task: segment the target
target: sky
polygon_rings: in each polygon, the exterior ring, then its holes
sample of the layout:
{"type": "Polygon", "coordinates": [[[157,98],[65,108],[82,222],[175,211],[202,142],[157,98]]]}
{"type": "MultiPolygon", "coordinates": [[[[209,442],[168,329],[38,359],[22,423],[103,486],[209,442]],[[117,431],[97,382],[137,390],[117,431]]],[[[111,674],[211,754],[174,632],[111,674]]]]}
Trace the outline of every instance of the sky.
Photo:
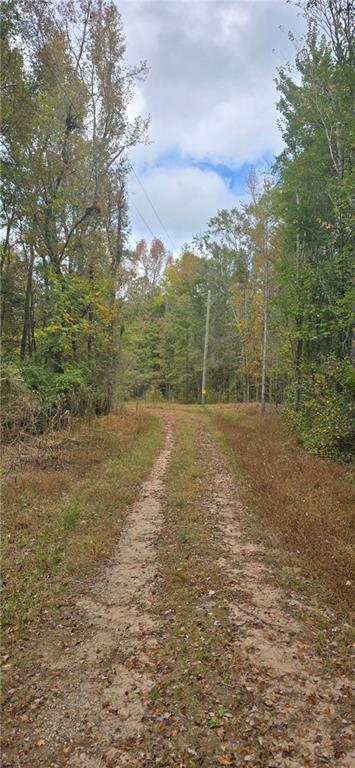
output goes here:
{"type": "Polygon", "coordinates": [[[135,171],[131,174],[129,187],[132,242],[142,237],[150,241],[153,235],[160,238],[175,255],[182,246],[204,230],[210,217],[223,208],[230,208],[246,199],[246,181],[251,167],[262,170],[269,167],[282,146],[276,107],[277,95],[275,80],[277,68],[295,60],[295,48],[288,36],[289,29],[299,38],[303,31],[303,22],[296,7],[283,1],[253,0],[123,0],[117,3],[123,19],[127,43],[126,56],[130,65],[146,59],[149,69],[147,78],[139,83],[129,109],[131,118],[137,114],[150,115],[149,144],[138,146],[129,154],[135,171]]]}

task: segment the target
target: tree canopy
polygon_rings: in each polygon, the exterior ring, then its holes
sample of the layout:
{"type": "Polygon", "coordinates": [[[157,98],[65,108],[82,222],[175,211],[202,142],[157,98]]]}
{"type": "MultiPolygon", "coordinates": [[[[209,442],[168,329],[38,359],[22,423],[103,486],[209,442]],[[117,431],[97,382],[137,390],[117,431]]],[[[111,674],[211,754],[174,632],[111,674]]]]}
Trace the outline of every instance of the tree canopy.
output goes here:
{"type": "Polygon", "coordinates": [[[2,161],[3,200],[2,287],[1,331],[4,360],[3,388],[8,428],[46,423],[47,418],[60,422],[66,413],[108,412],[116,396],[161,398],[179,402],[200,401],[207,293],[211,290],[207,392],[207,402],[259,401],[264,411],[268,402],[283,408],[291,425],[309,450],[347,457],[353,448],[355,375],[353,251],[354,223],[354,61],[353,10],[348,0],[314,0],[300,4],[307,23],[307,35],[297,46],[294,75],[287,65],[277,72],[279,122],[285,146],[267,173],[250,169],[247,202],[230,210],[218,210],[205,227],[174,259],[160,239],[130,247],[127,193],[130,148],[147,139],[147,119],[129,120],[128,108],[138,78],[145,76],[146,66],[127,67],[122,19],[112,0],[86,0],[62,3],[9,0],[3,4],[2,46],[3,70],[2,161]],[[14,405],[19,390],[26,408],[14,405]]]}

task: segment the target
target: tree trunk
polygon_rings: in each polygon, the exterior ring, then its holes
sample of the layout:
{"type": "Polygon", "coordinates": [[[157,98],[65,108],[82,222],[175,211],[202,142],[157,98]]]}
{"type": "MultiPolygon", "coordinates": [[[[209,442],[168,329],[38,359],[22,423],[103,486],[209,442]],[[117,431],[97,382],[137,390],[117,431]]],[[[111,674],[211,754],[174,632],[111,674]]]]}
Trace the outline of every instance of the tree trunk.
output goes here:
{"type": "Polygon", "coordinates": [[[110,413],[112,409],[113,403],[113,382],[111,374],[111,369],[106,380],[106,393],[104,409],[103,411],[106,415],[110,413]]]}
{"type": "Polygon", "coordinates": [[[247,402],[247,378],[245,373],[244,371],[243,378],[243,402],[247,402]]]}
{"type": "Polygon", "coordinates": [[[24,316],[20,352],[20,356],[23,361],[26,355],[26,346],[30,354],[32,350],[32,339],[34,336],[33,305],[32,299],[33,279],[33,273],[34,255],[33,246],[30,244],[30,256],[28,265],[27,280],[25,296],[24,316]]]}
{"type": "MultiPolygon", "coordinates": [[[[294,369],[295,389],[293,405],[293,410],[297,412],[300,406],[300,382],[301,378],[300,373],[300,367],[302,352],[302,339],[298,336],[296,339],[294,355],[294,369]]],[[[296,318],[296,326],[299,327],[300,325],[299,321],[296,318]]]]}
{"type": "MultiPolygon", "coordinates": [[[[115,307],[118,271],[122,261],[124,242],[123,234],[124,218],[125,194],[124,182],[122,182],[120,188],[120,194],[117,203],[117,220],[115,244],[111,251],[111,266],[112,290],[109,302],[109,306],[111,317],[107,330],[110,345],[109,362],[107,368],[105,387],[106,391],[105,402],[105,413],[107,414],[112,410],[114,397],[114,373],[116,358],[114,349],[115,343],[114,333],[115,333],[114,311],[115,307]]],[[[88,341],[88,351],[90,355],[92,351],[92,338],[90,337],[88,341]]],[[[92,311],[89,307],[89,317],[92,318],[92,311]]]]}
{"type": "Polygon", "coordinates": [[[1,309],[0,330],[0,335],[2,335],[4,331],[6,315],[6,308],[7,310],[6,301],[6,297],[2,295],[1,309]]]}
{"type": "Polygon", "coordinates": [[[265,398],[266,369],[267,353],[268,329],[268,309],[269,287],[268,283],[269,281],[269,271],[268,256],[266,256],[265,269],[264,292],[263,324],[263,332],[262,355],[262,364],[261,387],[261,410],[264,414],[266,405],[265,398]]]}
{"type": "MultiPolygon", "coordinates": [[[[301,320],[297,314],[295,319],[297,332],[294,355],[294,371],[295,389],[293,405],[293,410],[297,412],[300,406],[300,366],[303,346],[301,336],[300,338],[301,324],[301,320]]],[[[296,241],[296,268],[297,290],[297,299],[299,295],[300,285],[300,260],[301,256],[299,231],[297,228],[296,241]]],[[[297,212],[299,205],[299,197],[296,193],[296,198],[297,212]]]]}
{"type": "Polygon", "coordinates": [[[273,378],[272,374],[270,374],[269,379],[269,398],[268,396],[269,403],[272,403],[273,389],[273,378]]]}

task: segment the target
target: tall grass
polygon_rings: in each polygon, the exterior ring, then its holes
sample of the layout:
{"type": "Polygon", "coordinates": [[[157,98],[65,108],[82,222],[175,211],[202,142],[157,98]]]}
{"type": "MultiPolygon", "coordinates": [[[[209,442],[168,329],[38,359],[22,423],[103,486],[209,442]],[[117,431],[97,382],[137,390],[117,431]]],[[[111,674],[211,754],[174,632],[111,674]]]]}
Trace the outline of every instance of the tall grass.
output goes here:
{"type": "Polygon", "coordinates": [[[261,533],[293,555],[300,565],[304,577],[313,581],[325,590],[334,607],[344,615],[348,615],[354,604],[355,564],[354,536],[355,530],[355,493],[354,474],[351,467],[310,455],[288,435],[282,419],[275,415],[261,416],[256,410],[244,408],[229,410],[221,408],[210,412],[215,424],[219,429],[234,464],[244,480],[244,489],[249,503],[257,519],[261,533]]]}

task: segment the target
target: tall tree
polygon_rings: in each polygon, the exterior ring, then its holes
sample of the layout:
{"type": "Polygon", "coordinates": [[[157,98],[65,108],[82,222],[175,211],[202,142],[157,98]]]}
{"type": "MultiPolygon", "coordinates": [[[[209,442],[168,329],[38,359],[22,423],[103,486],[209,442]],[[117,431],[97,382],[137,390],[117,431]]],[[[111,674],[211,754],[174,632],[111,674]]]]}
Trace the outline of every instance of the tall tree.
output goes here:
{"type": "MultiPolygon", "coordinates": [[[[4,237],[1,261],[3,276],[2,332],[7,359],[18,366],[31,387],[37,380],[46,381],[49,399],[64,386],[63,397],[69,404],[70,376],[76,391],[79,380],[81,390],[96,409],[108,411],[111,407],[119,336],[118,292],[128,229],[126,186],[128,149],[146,139],[147,121],[139,117],[130,122],[127,109],[137,80],[145,75],[145,64],[129,68],[124,62],[125,44],[121,17],[113,0],[89,0],[39,3],[34,0],[14,1],[3,4],[3,62],[5,66],[2,132],[2,156],[4,237]],[[20,273],[24,296],[13,301],[14,281],[20,273]]],[[[76,394],[72,405],[78,402],[76,394]]]]}
{"type": "Polygon", "coordinates": [[[285,68],[279,71],[278,87],[281,95],[279,103],[285,148],[278,160],[279,181],[276,208],[281,224],[283,255],[280,265],[280,298],[285,309],[293,352],[292,401],[295,412],[293,421],[309,447],[326,451],[346,451],[352,438],[351,413],[352,366],[353,288],[353,213],[354,67],[354,40],[350,31],[353,24],[353,10],[350,4],[341,0],[321,0],[303,5],[309,31],[296,59],[298,81],[294,82],[285,68]]]}

